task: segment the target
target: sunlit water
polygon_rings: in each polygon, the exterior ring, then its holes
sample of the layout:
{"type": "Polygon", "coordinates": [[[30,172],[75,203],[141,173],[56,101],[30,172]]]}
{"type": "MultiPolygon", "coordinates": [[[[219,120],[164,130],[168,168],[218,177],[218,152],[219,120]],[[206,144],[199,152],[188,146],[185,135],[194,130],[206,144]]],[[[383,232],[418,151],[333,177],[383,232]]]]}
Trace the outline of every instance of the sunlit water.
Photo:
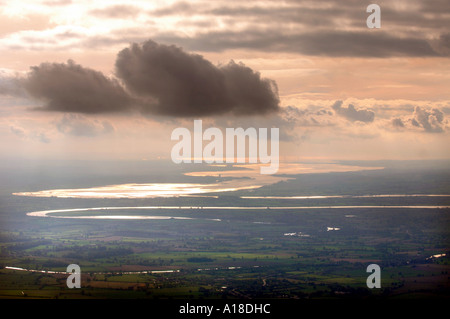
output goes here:
{"type": "MultiPolygon", "coordinates": [[[[301,210],[324,209],[360,209],[364,208],[381,209],[396,209],[400,208],[417,209],[443,209],[450,208],[450,206],[440,205],[361,205],[344,205],[340,206],[250,206],[252,207],[244,206],[148,206],[126,207],[105,207],[83,208],[48,210],[31,212],[27,213],[28,216],[39,217],[65,218],[80,219],[122,219],[126,220],[141,219],[167,220],[168,219],[183,219],[187,220],[192,219],[201,219],[199,218],[164,216],[130,215],[84,215],[72,216],[50,215],[55,213],[76,212],[118,210],[194,210],[278,210],[301,210]]],[[[221,221],[221,219],[204,219],[202,220],[221,221]]]]}
{"type": "Polygon", "coordinates": [[[185,196],[196,194],[234,191],[257,188],[258,186],[243,185],[234,187],[228,187],[227,185],[217,184],[171,183],[150,183],[148,184],[131,184],[111,185],[99,187],[72,189],[59,189],[45,190],[34,192],[25,192],[13,193],[13,195],[23,196],[38,197],[76,198],[106,198],[110,199],[125,198],[133,199],[142,198],[170,197],[185,196]]]}
{"type": "Polygon", "coordinates": [[[415,197],[450,197],[450,195],[442,194],[380,194],[378,195],[325,195],[303,196],[242,196],[239,198],[246,199],[320,199],[341,198],[392,198],[415,197]]]}
{"type": "MultiPolygon", "coordinates": [[[[180,269],[174,269],[170,270],[154,270],[132,271],[125,271],[103,272],[89,272],[87,273],[95,275],[122,274],[150,274],[173,273],[177,273],[181,271],[180,269]]],[[[19,271],[40,273],[51,274],[65,274],[63,275],[72,274],[69,272],[60,271],[44,270],[39,270],[23,268],[19,267],[5,266],[4,269],[19,271]]],[[[205,271],[230,270],[235,270],[243,268],[239,266],[229,266],[227,267],[201,268],[197,269],[198,272],[205,271]]],[[[259,266],[255,265],[250,268],[258,268],[262,266],[259,266]]]]}
{"type": "MultiPolygon", "coordinates": [[[[15,193],[13,195],[38,197],[77,198],[104,198],[109,199],[126,198],[130,199],[139,198],[175,197],[184,196],[217,197],[206,193],[229,192],[252,189],[290,179],[289,174],[343,172],[365,170],[381,169],[383,167],[367,167],[349,166],[330,163],[324,164],[285,163],[280,166],[279,175],[260,175],[258,164],[234,165],[232,170],[218,171],[188,172],[184,175],[200,177],[217,177],[216,181],[210,184],[206,183],[152,183],[138,184],[134,183],[75,189],[58,189],[15,193]]],[[[398,206],[376,205],[345,205],[341,206],[210,206],[150,206],[128,207],[103,207],[62,209],[30,212],[26,215],[36,217],[101,219],[136,220],[195,219],[190,217],[134,215],[129,214],[123,215],[114,215],[110,214],[98,215],[89,214],[72,216],[53,215],[57,213],[116,210],[134,210],[138,209],[151,210],[177,210],[198,209],[221,210],[301,210],[324,209],[359,209],[363,208],[392,209],[398,208],[421,209],[433,209],[446,208],[450,206],[418,205],[404,205],[398,206]]],[[[432,194],[380,194],[378,195],[337,195],[261,196],[241,196],[242,199],[267,199],[288,200],[344,198],[377,198],[400,197],[449,197],[450,195],[432,194]]],[[[222,221],[219,219],[209,219],[215,221],[222,221]]]]}
{"type": "Polygon", "coordinates": [[[110,199],[127,198],[131,199],[140,198],[174,197],[185,196],[201,196],[201,194],[223,192],[232,192],[242,190],[250,190],[273,184],[293,178],[286,176],[290,174],[317,173],[342,172],[366,170],[371,169],[380,169],[383,167],[361,167],[335,164],[331,163],[323,164],[282,163],[277,174],[269,175],[260,174],[260,164],[233,165],[233,169],[229,170],[217,171],[187,172],[183,175],[195,177],[212,177],[216,178],[214,183],[141,183],[142,184],[133,183],[73,189],[58,189],[44,190],[29,192],[18,192],[12,194],[19,196],[42,197],[71,198],[101,198],[110,199]]]}

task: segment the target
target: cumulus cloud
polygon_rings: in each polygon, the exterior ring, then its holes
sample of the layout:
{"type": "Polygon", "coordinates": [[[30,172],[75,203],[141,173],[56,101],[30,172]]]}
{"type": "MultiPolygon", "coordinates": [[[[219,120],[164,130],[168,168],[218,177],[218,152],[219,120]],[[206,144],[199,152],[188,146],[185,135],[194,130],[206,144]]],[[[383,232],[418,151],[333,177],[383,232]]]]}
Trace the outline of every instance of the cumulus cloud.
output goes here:
{"type": "MultiPolygon", "coordinates": [[[[176,117],[211,116],[225,114],[244,115],[265,114],[279,111],[279,102],[277,86],[274,81],[262,78],[259,73],[244,65],[233,61],[217,67],[200,55],[187,53],[175,46],[161,45],[149,40],[142,44],[133,44],[118,53],[116,64],[116,74],[119,79],[109,78],[102,73],[79,65],[70,60],[66,63],[43,63],[38,66],[32,67],[26,78],[21,80],[21,85],[29,95],[43,103],[39,110],[87,114],[121,112],[139,110],[148,116],[157,115],[176,117]]],[[[0,93],[7,92],[7,87],[0,82],[0,93]]]]}
{"type": "Polygon", "coordinates": [[[109,133],[114,132],[114,128],[110,122],[106,121],[91,120],[82,115],[76,114],[66,114],[56,122],[56,126],[59,132],[70,135],[77,136],[88,136],[90,137],[109,133]]]}
{"type": "Polygon", "coordinates": [[[343,102],[341,101],[336,101],[332,106],[332,108],[336,113],[337,114],[351,121],[358,121],[367,123],[372,122],[373,122],[375,117],[375,113],[372,111],[365,109],[356,109],[354,105],[350,104],[349,104],[347,108],[342,107],[343,102]]]}
{"type": "Polygon", "coordinates": [[[226,87],[222,88],[228,93],[231,103],[227,106],[236,114],[241,114],[245,115],[250,114],[257,114],[278,111],[279,107],[278,89],[275,81],[267,79],[261,79],[260,74],[240,63],[238,64],[232,61],[221,68],[226,80],[226,87]]]}
{"type": "Polygon", "coordinates": [[[439,108],[431,107],[415,106],[412,114],[400,117],[396,117],[390,120],[390,124],[397,130],[402,130],[419,132],[438,133],[442,133],[446,131],[447,126],[448,122],[445,118],[444,112],[442,112],[439,108]]]}
{"type": "Polygon", "coordinates": [[[436,108],[426,109],[416,106],[414,110],[413,117],[411,121],[414,126],[422,128],[427,132],[436,133],[440,133],[444,131],[444,127],[445,125],[444,120],[444,116],[443,112],[436,108]]]}
{"type": "Polygon", "coordinates": [[[133,44],[119,53],[116,62],[116,73],[128,89],[139,97],[145,100],[143,111],[146,112],[178,117],[185,116],[204,116],[228,113],[243,115],[262,114],[277,111],[279,107],[278,93],[275,82],[261,78],[260,74],[245,66],[231,61],[227,64],[222,66],[216,66],[199,55],[187,53],[178,47],[158,44],[152,41],[148,41],[142,44],[133,44]]]}
{"type": "Polygon", "coordinates": [[[38,66],[32,67],[30,72],[27,78],[23,80],[23,85],[27,92],[33,97],[45,103],[40,109],[52,111],[88,113],[98,113],[122,111],[131,107],[131,100],[118,81],[107,77],[100,72],[88,68],[84,68],[70,60],[66,63],[43,63],[38,66]]]}
{"type": "Polygon", "coordinates": [[[290,105],[281,107],[278,112],[269,116],[259,115],[261,116],[243,117],[238,117],[234,116],[226,117],[221,117],[215,118],[212,125],[223,128],[232,127],[240,127],[244,128],[255,127],[271,127],[280,128],[280,141],[297,141],[302,138],[299,134],[299,131],[302,135],[305,131],[297,129],[309,129],[315,127],[331,127],[336,125],[332,112],[322,108],[318,110],[313,106],[311,106],[300,108],[290,105]]]}
{"type": "Polygon", "coordinates": [[[405,125],[402,120],[401,118],[395,118],[391,120],[391,124],[396,128],[404,128],[405,126],[405,125]]]}

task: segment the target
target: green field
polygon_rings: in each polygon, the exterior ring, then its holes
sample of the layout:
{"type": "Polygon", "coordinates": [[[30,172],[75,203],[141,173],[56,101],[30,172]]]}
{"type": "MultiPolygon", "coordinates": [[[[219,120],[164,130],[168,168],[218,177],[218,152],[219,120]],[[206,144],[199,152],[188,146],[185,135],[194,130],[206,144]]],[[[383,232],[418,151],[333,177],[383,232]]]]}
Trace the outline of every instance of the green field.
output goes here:
{"type": "MultiPolygon", "coordinates": [[[[409,297],[421,292],[439,296],[448,293],[449,285],[448,229],[442,226],[449,223],[449,209],[410,210],[406,209],[353,209],[350,218],[347,210],[323,209],[311,211],[284,210],[280,211],[233,211],[230,215],[225,211],[192,210],[175,212],[180,216],[221,218],[221,223],[201,219],[189,220],[150,220],[134,221],[66,219],[27,217],[34,222],[22,226],[21,232],[2,232],[0,283],[0,296],[4,298],[221,298],[252,298],[257,297],[274,298],[330,298],[352,296],[364,297],[371,296],[409,297]],[[37,270],[65,271],[65,266],[74,263],[80,265],[82,272],[82,289],[67,289],[65,275],[3,269],[8,266],[37,270]],[[366,266],[377,262],[382,268],[382,289],[368,289],[365,283],[367,277],[366,266]],[[431,255],[447,253],[445,257],[428,259],[431,255]],[[339,231],[326,231],[329,225],[339,227],[339,231]],[[32,228],[40,228],[24,235],[28,227],[32,228]],[[175,272],[157,273],[150,272],[168,270],[175,272]]],[[[152,214],[162,214],[167,212],[152,212],[152,214]]]]}

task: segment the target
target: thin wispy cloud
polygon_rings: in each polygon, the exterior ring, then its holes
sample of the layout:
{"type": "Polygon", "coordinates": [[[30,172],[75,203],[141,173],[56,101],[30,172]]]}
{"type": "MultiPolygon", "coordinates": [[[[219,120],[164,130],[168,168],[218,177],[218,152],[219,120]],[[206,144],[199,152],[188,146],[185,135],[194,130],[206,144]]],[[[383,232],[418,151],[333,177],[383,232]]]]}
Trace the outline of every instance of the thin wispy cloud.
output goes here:
{"type": "MultiPolygon", "coordinates": [[[[381,29],[368,33],[365,22],[367,17],[366,8],[370,1],[330,1],[317,2],[299,1],[276,2],[254,1],[248,3],[224,1],[182,1],[156,6],[151,3],[111,4],[109,2],[82,6],[75,3],[64,3],[56,14],[63,23],[37,32],[32,28],[21,28],[22,32],[10,32],[2,42],[5,48],[31,48],[35,50],[50,48],[68,50],[75,49],[81,45],[86,49],[114,47],[118,45],[127,45],[131,39],[136,42],[143,42],[149,37],[161,43],[168,44],[176,43],[189,50],[219,52],[230,49],[263,50],[267,52],[287,52],[310,55],[345,57],[374,57],[409,56],[414,57],[449,56],[449,44],[448,40],[450,24],[447,14],[450,10],[450,4],[445,1],[432,1],[433,5],[424,0],[404,3],[388,1],[377,1],[382,9],[383,25],[381,29]],[[56,28],[66,25],[63,21],[73,20],[66,10],[72,8],[81,25],[85,26],[86,30],[78,41],[66,42],[57,41],[56,28]]],[[[49,10],[46,5],[40,9],[44,12],[49,10]]]]}

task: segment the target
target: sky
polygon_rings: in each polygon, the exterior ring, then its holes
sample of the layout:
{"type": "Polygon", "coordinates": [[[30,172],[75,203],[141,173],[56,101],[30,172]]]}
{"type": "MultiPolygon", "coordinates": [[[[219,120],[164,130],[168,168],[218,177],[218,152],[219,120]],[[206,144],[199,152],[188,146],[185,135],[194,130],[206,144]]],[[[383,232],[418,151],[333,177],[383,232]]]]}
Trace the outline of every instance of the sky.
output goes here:
{"type": "Polygon", "coordinates": [[[278,127],[280,131],[280,156],[282,161],[322,160],[435,159],[450,159],[450,30],[450,2],[446,0],[421,1],[201,1],[80,1],[79,0],[0,1],[0,158],[40,160],[55,159],[140,160],[169,159],[172,147],[171,132],[177,127],[192,128],[194,119],[203,119],[203,127],[268,127],[278,127]],[[366,7],[373,2],[381,7],[381,29],[368,29],[366,7]]]}

